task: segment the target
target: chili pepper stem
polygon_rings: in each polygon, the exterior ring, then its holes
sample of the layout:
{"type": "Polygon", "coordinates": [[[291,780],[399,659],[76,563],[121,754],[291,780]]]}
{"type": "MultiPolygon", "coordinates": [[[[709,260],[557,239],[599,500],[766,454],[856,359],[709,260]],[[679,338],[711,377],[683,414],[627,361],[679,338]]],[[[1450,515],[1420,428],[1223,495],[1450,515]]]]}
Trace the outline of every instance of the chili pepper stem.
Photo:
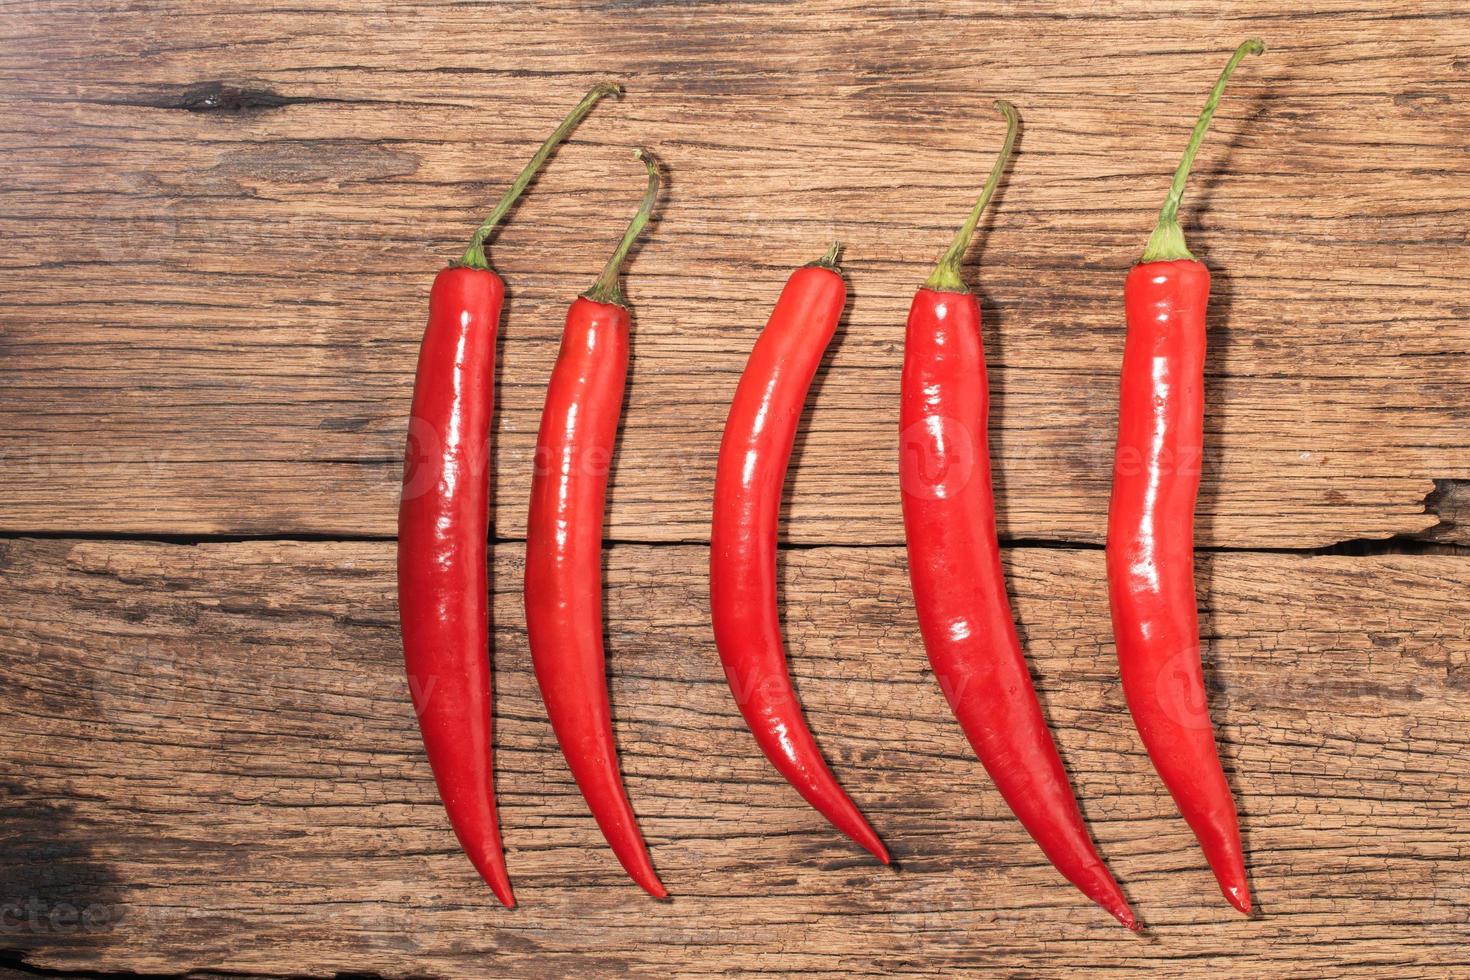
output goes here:
{"type": "Polygon", "coordinates": [[[623,307],[625,303],[619,282],[622,266],[631,247],[648,223],[656,200],[659,184],[658,164],[652,153],[644,149],[637,149],[634,155],[645,164],[648,176],[646,189],[638,209],[614,252],[597,280],[582,296],[590,301],[623,307]]]}
{"type": "Polygon", "coordinates": [[[563,142],[599,101],[608,96],[620,96],[622,87],[614,83],[604,82],[593,87],[541,145],[475,232],[462,256],[453,265],[485,270],[489,268],[484,246],[487,239],[500,223],[529,185],[556,147],[563,142]]]}
{"type": "Polygon", "coordinates": [[[822,257],[808,264],[808,267],[824,268],[841,275],[841,269],[837,262],[842,245],[839,241],[834,240],[827,251],[822,257]]]}
{"type": "Polygon", "coordinates": [[[1223,70],[1207,99],[1177,169],[1157,223],[1147,243],[1141,262],[1191,260],[1195,257],[1187,248],[1182,230],[1177,219],[1177,213],[1192,165],[1220,101],[1227,83],[1236,68],[1247,55],[1260,55],[1266,48],[1260,39],[1249,39],[1239,45],[1223,70]]]}
{"type": "Polygon", "coordinates": [[[982,213],[995,192],[1014,147],[1020,124],[1019,115],[1014,105],[1004,100],[997,100],[993,105],[1007,120],[1007,132],[1003,144],[980,196],[965,222],[925,283],[926,288],[950,292],[969,292],[961,275],[961,263],[976,230],[982,213]]]}

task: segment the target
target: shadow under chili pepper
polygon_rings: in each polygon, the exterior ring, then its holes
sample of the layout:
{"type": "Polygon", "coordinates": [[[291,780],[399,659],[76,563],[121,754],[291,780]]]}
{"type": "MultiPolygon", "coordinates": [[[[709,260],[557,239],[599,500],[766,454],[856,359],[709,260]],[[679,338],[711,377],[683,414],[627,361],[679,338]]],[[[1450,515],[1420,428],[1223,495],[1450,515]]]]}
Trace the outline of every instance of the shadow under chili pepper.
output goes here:
{"type": "MultiPolygon", "coordinates": [[[[1006,388],[999,366],[1004,363],[1006,315],[984,287],[971,283],[970,288],[981,308],[980,327],[988,396],[987,439],[994,519],[1002,551],[1008,549],[1007,540],[1016,536],[1010,533],[1007,518],[1006,489],[1003,470],[999,463],[1004,457],[1005,438],[1003,421],[1005,414],[1006,388]]],[[[1003,202],[1011,177],[1024,155],[1025,125],[1018,130],[1010,166],[1003,176],[977,230],[966,264],[984,271],[983,257],[998,216],[1004,213],[1003,202]]],[[[1029,638],[1024,625],[1015,614],[1016,596],[1009,569],[1003,578],[1022,651],[1029,650],[1029,638]]],[[[1049,728],[1051,713],[1031,659],[1026,656],[1027,669],[1049,728]]],[[[1075,798],[1076,789],[1071,787],[1075,798]]]]}
{"type": "MultiPolygon", "coordinates": [[[[996,465],[1003,455],[1005,441],[1001,422],[1005,413],[1005,385],[997,368],[1004,362],[1004,332],[1000,329],[1005,320],[1005,315],[986,289],[972,283],[970,287],[980,307],[981,340],[987,376],[986,380],[989,399],[987,435],[990,455],[993,508],[998,535],[1004,545],[1007,532],[1005,484],[1001,468],[996,465]]],[[[1004,211],[1003,204],[1012,175],[1024,157],[1025,123],[1017,131],[1009,167],[1003,174],[978,228],[966,261],[972,268],[985,269],[983,260],[994,225],[1004,211]]],[[[1008,599],[1014,608],[1015,597],[1007,576],[1008,599]]],[[[1026,639],[1023,631],[1020,637],[1024,650],[1026,639]]]]}
{"type": "MultiPolygon", "coordinates": [[[[608,584],[612,535],[607,523],[617,491],[625,438],[634,394],[639,334],[635,297],[637,291],[625,289],[623,302],[629,317],[627,345],[627,371],[611,453],[607,461],[607,478],[601,554],[601,614],[605,663],[605,683],[608,694],[609,709],[619,761],[619,772],[635,816],[641,825],[643,815],[638,804],[637,794],[627,788],[628,770],[626,745],[618,738],[621,696],[614,681],[613,657],[618,654],[618,644],[614,644],[611,625],[608,584]]],[[[644,230],[631,244],[622,264],[625,270],[633,266],[638,255],[650,241],[658,226],[663,212],[673,198],[674,183],[669,170],[660,159],[655,158],[653,164],[658,170],[658,197],[644,230]]],[[[658,837],[642,830],[643,839],[652,861],[658,837]]],[[[653,901],[673,903],[674,895],[672,888],[669,895],[653,901]]],[[[620,872],[616,880],[621,884],[624,880],[620,872]]]]}
{"type": "MultiPolygon", "coordinates": [[[[843,343],[848,331],[853,301],[850,278],[844,269],[844,278],[847,282],[848,298],[835,328],[833,336],[821,358],[803,403],[783,485],[778,518],[778,582],[781,581],[785,563],[785,545],[790,544],[790,517],[797,475],[805,453],[812,425],[813,412],[831,370],[831,365],[836,353],[843,343]]],[[[785,637],[785,602],[780,604],[781,626],[785,637]]]]}
{"type": "MultiPolygon", "coordinates": [[[[990,454],[993,507],[997,531],[1003,553],[1012,550],[1007,541],[1017,538],[1007,519],[1007,495],[1002,462],[1005,458],[1005,420],[1007,395],[1003,373],[999,369],[1005,362],[1007,315],[984,288],[972,284],[971,288],[981,308],[981,337],[985,358],[989,403],[987,434],[990,454]]],[[[1013,564],[1006,560],[1006,573],[1003,578],[1013,619],[1029,676],[1044,719],[1050,731],[1055,732],[1049,694],[1030,654],[1030,641],[1026,625],[1019,617],[1016,591],[1012,581],[1013,564]]],[[[972,250],[974,264],[983,272],[985,266],[982,260],[995,222],[1004,214],[1003,198],[1009,182],[1024,155],[1025,126],[1018,133],[1010,167],[999,185],[976,235],[978,243],[972,250]]],[[[1063,745],[1053,737],[1053,742],[1062,761],[1068,786],[1083,818],[1089,838],[1100,853],[1104,852],[1091,829],[1094,823],[1086,795],[1078,792],[1073,765],[1063,745]]],[[[1132,900],[1126,881],[1114,871],[1114,876],[1130,905],[1132,900]]],[[[1147,925],[1140,917],[1137,935],[1152,942],[1147,925]]]]}
{"type": "MultiPolygon", "coordinates": [[[[796,482],[813,425],[815,409],[831,371],[833,361],[849,330],[854,300],[851,277],[842,263],[840,253],[838,263],[847,287],[847,298],[831,339],[823,353],[802,405],[779,503],[776,559],[778,591],[777,611],[780,634],[786,649],[788,675],[799,703],[805,705],[800,672],[792,669],[794,658],[802,656],[802,648],[792,642],[785,585],[789,557],[792,552],[790,532],[792,507],[796,482]]],[[[850,842],[842,836],[830,836],[831,827],[823,821],[811,825],[816,836],[808,838],[803,831],[795,831],[804,838],[796,844],[813,866],[827,871],[872,868],[872,859],[856,847],[848,854],[850,842]],[[843,853],[834,859],[831,851],[833,847],[843,848],[843,853]]],[[[855,802],[865,794],[855,796],[824,746],[820,726],[809,726],[813,740],[841,786],[855,802]]],[[[899,856],[889,843],[891,861],[887,868],[899,870],[899,856]]],[[[864,813],[879,812],[870,802],[859,807],[864,813]]],[[[776,774],[775,783],[785,782],[776,774]]]]}
{"type": "MultiPolygon", "coordinates": [[[[503,710],[497,707],[506,688],[503,678],[513,670],[497,652],[506,650],[510,644],[500,644],[496,618],[496,600],[501,591],[497,586],[497,552],[502,545],[497,544],[497,538],[505,539],[497,519],[497,500],[502,468],[497,466],[497,454],[506,444],[499,427],[506,421],[500,411],[505,370],[506,324],[510,322],[515,308],[514,293],[509,283],[504,283],[501,319],[495,326],[495,351],[492,369],[492,391],[489,409],[491,421],[486,458],[490,481],[487,505],[486,586],[489,647],[486,652],[490,668],[490,700],[491,727],[490,750],[498,820],[502,839],[502,847],[509,861],[509,848],[503,843],[507,838],[508,795],[505,779],[510,773],[499,765],[499,756],[504,745],[505,721],[503,710]]],[[[520,581],[513,575],[514,580],[504,584],[504,590],[520,602],[520,581]]],[[[525,646],[523,631],[520,638],[524,658],[516,667],[529,671],[529,648],[525,646]]],[[[480,899],[489,902],[495,901],[488,891],[480,899]]],[[[497,907],[499,913],[516,911],[497,907]]]]}
{"type": "MultiPolygon", "coordinates": [[[[1270,113],[1268,102],[1272,101],[1269,93],[1259,92],[1247,100],[1240,100],[1245,107],[1237,131],[1224,141],[1222,150],[1210,165],[1210,170],[1195,175],[1189,195],[1190,204],[1187,215],[1180,221],[1188,242],[1204,241],[1206,237],[1200,220],[1210,213],[1215,192],[1228,181],[1236,180],[1240,175],[1231,169],[1231,164],[1242,135],[1259,129],[1259,122],[1270,113]]],[[[1193,247],[1197,257],[1208,265],[1207,248],[1193,247]]]]}
{"type": "MultiPolygon", "coordinates": [[[[799,704],[806,704],[799,674],[791,669],[793,654],[800,657],[802,650],[792,647],[784,585],[790,547],[791,508],[795,497],[796,478],[804,456],[821,393],[831,373],[834,359],[848,336],[856,300],[851,276],[838,255],[838,264],[846,284],[847,298],[831,338],[820,360],[802,405],[779,504],[776,576],[779,589],[777,609],[780,634],[786,646],[789,676],[799,704]]],[[[854,871],[864,874],[874,871],[901,872],[901,851],[882,834],[891,858],[887,864],[874,866],[871,856],[842,837],[830,837],[830,826],[818,826],[817,836],[804,836],[797,848],[805,863],[824,871],[854,871]],[[841,848],[840,853],[833,855],[833,846],[841,848]]],[[[819,725],[811,728],[811,735],[840,785],[856,805],[865,798],[858,808],[865,814],[884,813],[880,796],[870,794],[859,785],[856,793],[824,747],[819,725]]],[[[823,474],[823,482],[828,485],[842,478],[841,474],[823,474]]],[[[891,423],[897,429],[896,407],[891,423]]],[[[872,794],[881,792],[874,786],[872,794]]]]}
{"type": "MultiPolygon", "coordinates": [[[[503,290],[501,321],[496,325],[492,379],[493,388],[490,409],[492,423],[489,429],[490,444],[487,448],[487,462],[491,481],[488,499],[487,532],[491,551],[497,536],[497,501],[500,482],[497,478],[502,469],[497,464],[497,456],[506,444],[501,429],[506,420],[501,411],[503,385],[505,381],[505,352],[508,342],[506,326],[511,320],[515,305],[514,291],[509,283],[504,283],[503,290]]],[[[490,635],[494,637],[493,609],[490,635]]],[[[489,595],[496,594],[491,580],[489,595]]],[[[493,554],[489,569],[493,577],[493,554]]]]}
{"type": "MultiPolygon", "coordinates": [[[[637,332],[637,318],[629,301],[628,371],[619,412],[619,423],[614,437],[612,451],[607,463],[608,467],[601,555],[601,616],[605,662],[605,682],[608,693],[610,717],[613,725],[616,745],[619,728],[621,695],[614,681],[613,659],[621,644],[614,644],[608,583],[611,570],[612,534],[607,524],[616,492],[621,464],[625,435],[634,386],[634,366],[636,362],[637,332]]],[[[626,789],[627,765],[622,761],[620,768],[626,789]]],[[[625,759],[623,748],[619,745],[619,759],[625,759]]],[[[630,802],[635,802],[630,791],[630,802]]],[[[636,243],[630,254],[637,248],[636,243]]]]}
{"type": "MultiPolygon", "coordinates": [[[[780,635],[786,649],[788,673],[799,704],[806,705],[799,673],[792,669],[793,652],[800,654],[800,649],[793,651],[785,586],[791,540],[791,513],[798,473],[803,461],[813,423],[813,413],[830,373],[832,360],[846,337],[852,308],[851,280],[844,268],[843,277],[847,285],[848,296],[831,339],[823,353],[802,405],[782,488],[777,525],[776,578],[778,593],[777,610],[780,635]]],[[[822,735],[813,728],[811,733],[825,761],[831,766],[831,757],[824,749],[822,735]]]]}
{"type": "MultiPolygon", "coordinates": [[[[609,460],[605,498],[609,513],[616,495],[624,442],[635,383],[638,347],[640,340],[634,290],[624,289],[624,303],[629,315],[627,346],[628,365],[617,427],[609,460]]],[[[623,262],[624,271],[633,267],[637,257],[649,243],[661,222],[663,213],[675,198],[677,183],[669,169],[660,158],[654,157],[653,164],[658,174],[657,198],[642,233],[631,243],[623,262]]],[[[606,590],[604,590],[603,621],[607,622],[606,590]]],[[[604,525],[604,553],[610,536],[604,525]]],[[[606,571],[606,559],[604,555],[604,582],[606,571]]]]}
{"type": "MultiPolygon", "coordinates": [[[[1230,319],[1233,291],[1231,277],[1220,269],[1211,269],[1211,290],[1207,313],[1207,343],[1205,361],[1205,446],[1201,458],[1201,477],[1198,501],[1196,539],[1215,545],[1222,543],[1218,531],[1220,511],[1225,495],[1219,473],[1222,453],[1219,446],[1230,412],[1225,398],[1229,353],[1230,319]]],[[[1252,851],[1247,800],[1238,783],[1237,765],[1238,747],[1224,725],[1232,714],[1229,689],[1218,671],[1214,652],[1218,635],[1213,608],[1214,565],[1219,552],[1200,554],[1197,546],[1195,560],[1196,594],[1200,633],[1200,649],[1207,703],[1214,726],[1216,742],[1226,779],[1236,804],[1243,851],[1249,868],[1252,851]]],[[[1252,888],[1252,918],[1263,915],[1261,899],[1252,888]]]]}
{"type": "MultiPolygon", "coordinates": [[[[619,413],[619,419],[608,464],[606,493],[607,511],[610,512],[618,489],[624,443],[635,384],[638,346],[640,342],[636,304],[626,288],[624,299],[629,318],[627,347],[628,353],[628,368],[619,413]]],[[[630,267],[656,230],[661,220],[661,213],[672,198],[673,181],[667,168],[659,161],[655,163],[659,173],[659,190],[658,205],[652,213],[643,233],[633,242],[624,261],[624,268],[630,267]]],[[[604,549],[612,536],[604,524],[604,549]]],[[[603,619],[607,621],[605,589],[603,619]]]]}
{"type": "MultiPolygon", "coordinates": [[[[1010,532],[1007,518],[1005,479],[1000,462],[1004,457],[1004,420],[1006,396],[1005,384],[999,366],[1004,362],[1005,334],[1002,327],[1007,317],[985,289],[975,286],[971,288],[981,308],[981,330],[986,369],[989,404],[987,427],[994,517],[1001,548],[1006,551],[1010,550],[1007,540],[1018,536],[1010,532]]],[[[1016,614],[1017,598],[1011,575],[1010,562],[1006,561],[1007,569],[1003,579],[1012,616],[1022,651],[1029,651],[1030,643],[1026,626],[1016,614]]],[[[1028,653],[1025,658],[1026,666],[1049,729],[1053,729],[1047,693],[1042,687],[1033,662],[1028,653]]],[[[982,240],[988,236],[993,218],[988,216],[980,230],[982,240]]],[[[998,204],[1004,185],[996,193],[990,215],[999,210],[998,204]]],[[[1075,786],[1071,786],[1073,795],[1081,801],[1075,786]]]]}
{"type": "MultiPolygon", "coordinates": [[[[1206,313],[1207,337],[1204,367],[1205,387],[1205,442],[1201,456],[1201,478],[1196,514],[1196,539],[1214,547],[1223,543],[1219,518],[1226,494],[1220,478],[1221,436],[1227,428],[1231,409],[1227,400],[1233,284],[1228,271],[1209,262],[1208,237],[1201,226],[1211,213],[1215,189],[1234,176],[1231,164],[1242,135],[1254,130],[1259,119],[1269,113],[1269,93],[1259,92],[1250,101],[1245,118],[1193,195],[1189,215],[1183,224],[1187,240],[1207,242],[1205,248],[1195,247],[1196,258],[1210,267],[1210,298],[1206,313]]],[[[1205,689],[1225,777],[1237,806],[1240,834],[1248,871],[1252,854],[1249,812],[1245,807],[1248,797],[1242,794],[1237,775],[1237,747],[1222,725],[1230,717],[1229,690],[1216,668],[1214,653],[1216,634],[1212,604],[1215,555],[1195,556],[1196,591],[1205,689]]],[[[1263,915],[1261,897],[1252,889],[1252,918],[1263,915]]]]}

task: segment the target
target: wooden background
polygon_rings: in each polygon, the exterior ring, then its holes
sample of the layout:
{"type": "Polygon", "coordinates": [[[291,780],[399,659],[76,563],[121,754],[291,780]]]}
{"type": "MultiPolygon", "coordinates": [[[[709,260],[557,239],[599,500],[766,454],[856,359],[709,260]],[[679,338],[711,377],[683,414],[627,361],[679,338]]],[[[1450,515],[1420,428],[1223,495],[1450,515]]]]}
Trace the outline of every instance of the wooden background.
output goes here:
{"type": "Polygon", "coordinates": [[[0,972],[491,977],[1063,973],[1442,976],[1470,971],[1470,594],[1470,108],[1470,8],[1459,2],[864,3],[210,3],[203,0],[3,0],[0,14],[0,972]],[[985,304],[1000,517],[1012,590],[1042,697],[1100,846],[1150,931],[1130,937],[1058,878],[1002,805],[927,675],[904,572],[894,452],[902,327],[909,296],[968,208],[1000,139],[996,96],[1018,103],[1026,131],[969,267],[985,304]],[[1184,206],[1190,242],[1214,270],[1206,473],[1200,504],[1200,598],[1215,721],[1241,811],[1260,916],[1233,915],[1141,749],[1123,706],[1107,619],[1102,553],[1126,268],[1139,253],[1196,110],[1231,47],[1254,34],[1271,46],[1236,75],[1184,206]],[[508,862],[523,907],[503,912],[458,852],[436,799],[400,674],[392,569],[399,460],[428,283],[555,120],[595,80],[623,80],[627,98],[599,108],[558,156],[491,251],[511,290],[502,343],[495,473],[497,757],[508,862]],[[667,195],[626,279],[637,319],[630,394],[607,525],[609,672],[628,786],[673,902],[651,903],[621,875],[569,780],[530,678],[517,588],[534,430],[566,303],[593,278],[641,191],[637,144],[654,146],[669,170],[667,195]],[[784,276],[842,238],[854,297],[800,436],[781,567],[794,673],[823,748],[902,866],[880,871],[801,802],[759,755],[722,681],[709,632],[704,574],[714,452],[734,381],[784,276]]]}

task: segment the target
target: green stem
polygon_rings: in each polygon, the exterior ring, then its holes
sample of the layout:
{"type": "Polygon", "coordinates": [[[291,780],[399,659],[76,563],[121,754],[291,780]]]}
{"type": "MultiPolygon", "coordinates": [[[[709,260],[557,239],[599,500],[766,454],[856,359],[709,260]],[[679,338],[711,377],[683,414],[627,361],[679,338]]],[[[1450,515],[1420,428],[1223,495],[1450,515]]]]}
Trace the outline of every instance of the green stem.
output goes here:
{"type": "Polygon", "coordinates": [[[1266,48],[1260,39],[1249,39],[1238,46],[1209,94],[1175,174],[1156,226],[1147,243],[1141,262],[1188,260],[1194,258],[1186,246],[1182,230],[1178,223],[1177,213],[1193,162],[1214,115],[1229,79],[1240,62],[1249,54],[1260,55],[1266,48]]]}
{"type": "Polygon", "coordinates": [[[649,222],[656,199],[659,185],[657,161],[648,150],[635,150],[635,156],[645,164],[648,176],[646,190],[638,208],[613,254],[592,287],[582,294],[585,299],[600,303],[621,306],[625,304],[619,281],[622,265],[632,245],[649,222]]]}
{"type": "Polygon", "coordinates": [[[622,91],[616,83],[601,83],[590,90],[542,144],[473,235],[468,247],[455,265],[478,269],[489,269],[484,247],[487,239],[507,214],[534,178],[558,144],[563,142],[599,101],[605,97],[619,95],[622,91]]]}
{"type": "Polygon", "coordinates": [[[1020,122],[1016,107],[1007,101],[997,100],[993,105],[1007,120],[1007,133],[988,179],[977,202],[965,222],[925,283],[926,288],[954,292],[967,292],[961,273],[961,264],[978,224],[983,211],[995,192],[1015,144],[1020,122]]]}
{"type": "Polygon", "coordinates": [[[837,262],[841,247],[841,242],[834,240],[825,254],[817,260],[808,264],[811,267],[823,268],[841,274],[841,270],[837,262]]]}

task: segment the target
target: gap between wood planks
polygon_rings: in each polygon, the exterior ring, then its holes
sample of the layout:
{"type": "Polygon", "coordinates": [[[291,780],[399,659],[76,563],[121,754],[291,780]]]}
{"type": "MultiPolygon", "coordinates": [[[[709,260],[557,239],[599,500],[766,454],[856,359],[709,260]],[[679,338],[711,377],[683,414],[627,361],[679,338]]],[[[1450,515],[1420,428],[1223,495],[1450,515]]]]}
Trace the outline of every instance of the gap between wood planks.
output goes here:
{"type": "MultiPolygon", "coordinates": [[[[396,536],[360,534],[200,534],[112,533],[61,531],[0,532],[0,541],[27,540],[121,541],[181,545],[220,544],[252,542],[330,542],[359,543],[397,540],[396,536]]],[[[1397,535],[1386,539],[1351,539],[1325,546],[1301,547],[1195,546],[1196,553],[1238,553],[1365,557],[1387,555],[1418,555],[1433,554],[1470,555],[1470,545],[1425,541],[1410,535],[1397,535]]],[[[1038,549],[1102,551],[1106,545],[1094,542],[1042,539],[1012,539],[1001,537],[1000,544],[1004,550],[1038,549]]],[[[778,550],[793,551],[825,549],[890,549],[904,545],[878,541],[873,544],[778,542],[778,550]]],[[[709,544],[705,539],[669,540],[603,539],[603,548],[626,546],[665,547],[695,547],[709,544]]],[[[525,539],[517,537],[496,537],[488,540],[491,546],[523,543],[525,539]]]]}
{"type": "MultiPolygon", "coordinates": [[[[305,533],[281,534],[174,534],[115,532],[51,531],[0,531],[0,541],[35,539],[44,540],[123,541],[181,545],[218,544],[253,542],[375,542],[397,540],[395,535],[305,533]]],[[[1419,536],[1402,534],[1380,539],[1355,538],[1317,547],[1268,547],[1196,545],[1196,553],[1241,553],[1363,557],[1387,555],[1422,555],[1431,554],[1470,555],[1470,545],[1426,540],[1419,536]]],[[[1011,538],[1002,536],[999,543],[1003,549],[1105,550],[1105,545],[1097,542],[1036,538],[1011,538]]],[[[867,544],[788,542],[778,542],[778,550],[799,551],[832,548],[842,549],[895,548],[904,545],[886,541],[867,544]]],[[[601,546],[694,547],[710,543],[705,539],[651,540],[604,538],[601,546]]],[[[525,539],[518,537],[493,537],[488,540],[491,546],[523,543],[525,539]]]]}

